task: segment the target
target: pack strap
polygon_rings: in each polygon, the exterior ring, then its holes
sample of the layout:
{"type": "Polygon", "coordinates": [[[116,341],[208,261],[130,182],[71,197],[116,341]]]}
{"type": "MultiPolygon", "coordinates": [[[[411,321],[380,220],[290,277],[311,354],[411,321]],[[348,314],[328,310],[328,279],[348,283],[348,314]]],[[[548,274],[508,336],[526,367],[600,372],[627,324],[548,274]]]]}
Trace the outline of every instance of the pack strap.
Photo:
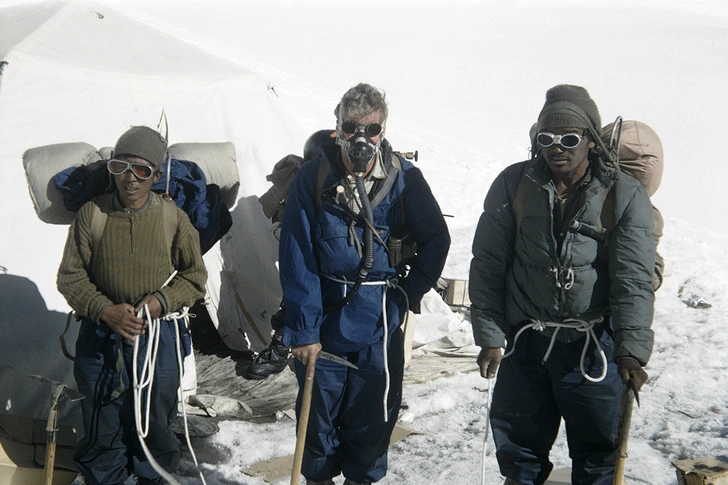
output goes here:
{"type": "MultiPolygon", "coordinates": [[[[166,248],[168,249],[168,255],[170,266],[173,270],[172,253],[172,246],[177,227],[176,204],[172,201],[162,198],[163,223],[166,248]]],[[[98,248],[109,216],[94,202],[90,225],[92,243],[91,250],[98,248]]]]}
{"type": "MultiPolygon", "coordinates": [[[[330,172],[329,164],[321,157],[319,157],[315,197],[316,213],[320,212],[323,201],[322,197],[324,184],[327,177],[330,172]]],[[[401,162],[397,154],[399,152],[392,152],[391,157],[391,161],[392,165],[395,169],[402,170],[401,162]]],[[[389,175],[394,172],[390,170],[387,175],[386,181],[388,181],[388,185],[383,189],[379,191],[382,198],[386,195],[393,182],[393,178],[389,175]]],[[[372,201],[374,207],[380,200],[375,203],[372,201]]]]}
{"type": "Polygon", "coordinates": [[[535,158],[526,162],[524,169],[520,178],[512,204],[512,209],[516,225],[516,237],[520,231],[521,222],[523,217],[527,198],[532,184],[526,174],[530,171],[536,160],[535,158]]]}

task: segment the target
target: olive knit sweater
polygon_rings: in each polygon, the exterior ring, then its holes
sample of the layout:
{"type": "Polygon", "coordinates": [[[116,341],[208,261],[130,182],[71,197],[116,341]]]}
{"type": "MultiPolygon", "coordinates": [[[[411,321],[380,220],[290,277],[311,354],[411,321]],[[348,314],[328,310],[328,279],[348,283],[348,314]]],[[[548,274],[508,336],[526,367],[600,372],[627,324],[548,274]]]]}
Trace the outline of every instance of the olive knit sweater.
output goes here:
{"type": "Polygon", "coordinates": [[[207,273],[201,258],[199,237],[186,214],[180,209],[176,210],[176,229],[171,249],[166,247],[163,204],[173,203],[163,200],[158,194],[151,192],[149,202],[139,211],[128,211],[120,207],[113,194],[106,194],[84,205],[78,212],[70,227],[62,261],[57,276],[57,288],[77,314],[90,318],[97,322],[103,309],[113,304],[127,303],[134,304],[146,295],[153,294],[160,300],[164,312],[179,310],[183,306],[190,306],[198,299],[204,296],[207,273]],[[96,248],[91,229],[92,217],[100,217],[94,204],[107,215],[106,226],[96,248]],[[179,271],[167,286],[161,288],[174,269],[179,271]]]}

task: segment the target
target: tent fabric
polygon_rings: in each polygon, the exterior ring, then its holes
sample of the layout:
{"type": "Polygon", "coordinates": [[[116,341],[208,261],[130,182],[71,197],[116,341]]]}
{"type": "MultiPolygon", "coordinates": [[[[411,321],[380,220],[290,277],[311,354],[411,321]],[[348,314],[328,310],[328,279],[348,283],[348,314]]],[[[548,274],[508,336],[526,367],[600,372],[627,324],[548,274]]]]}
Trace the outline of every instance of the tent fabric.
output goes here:
{"type": "MultiPolygon", "coordinates": [[[[40,374],[75,389],[71,363],[62,356],[57,338],[63,331],[69,307],[55,287],[57,268],[61,259],[68,228],[64,225],[44,223],[36,213],[37,194],[50,195],[48,183],[57,170],[38,176],[41,186],[26,178],[22,155],[30,148],[84,141],[86,153],[78,164],[88,164],[96,156],[89,147],[107,147],[132,125],[156,126],[163,111],[167,122],[171,153],[180,159],[195,160],[171,149],[176,144],[222,144],[226,170],[218,184],[210,184],[211,173],[207,172],[208,185],[217,185],[234,224],[228,233],[203,256],[208,270],[206,308],[227,347],[247,351],[264,349],[270,337],[269,317],[277,311],[281,296],[277,270],[277,242],[256,198],[270,187],[265,178],[273,161],[298,149],[306,134],[288,122],[281,112],[280,99],[269,90],[265,79],[239,65],[220,58],[175,36],[151,27],[125,13],[95,2],[74,0],[63,2],[51,1],[0,8],[0,120],[0,233],[0,276],[2,304],[0,326],[7,337],[0,342],[0,380],[10,376],[25,381],[28,375],[40,374]],[[276,144],[263,143],[274,133],[276,144]],[[29,187],[24,193],[16,187],[29,187]]],[[[0,413],[31,414],[40,420],[47,411],[45,390],[25,387],[23,394],[1,385],[2,403],[12,402],[14,406],[1,408],[0,413]]],[[[66,341],[72,345],[78,326],[73,321],[66,341]]],[[[108,154],[101,148],[100,159],[108,154]]]]}
{"type": "MultiPolygon", "coordinates": [[[[305,134],[290,125],[280,111],[280,101],[259,75],[103,5],[92,2],[49,2],[0,9],[0,52],[5,65],[0,82],[0,204],[5,209],[0,216],[0,228],[4,234],[0,262],[12,274],[32,279],[50,309],[67,312],[68,306],[55,287],[56,268],[43,264],[51,257],[60,262],[67,228],[43,223],[36,216],[30,192],[23,198],[13,197],[16,185],[26,183],[21,155],[29,148],[82,140],[92,146],[109,146],[131,125],[155,126],[163,110],[167,119],[170,144],[207,143],[231,143],[235,149],[235,162],[227,157],[237,176],[227,179],[240,186],[231,213],[234,228],[204,256],[210,275],[208,283],[208,309],[231,345],[238,349],[262,350],[268,342],[270,331],[269,317],[277,310],[281,295],[276,266],[277,243],[256,199],[270,187],[265,178],[273,161],[298,149],[305,134]],[[25,258],[25,254],[46,253],[46,258],[25,258]],[[262,143],[273,133],[277,136],[275,144],[262,143]]],[[[224,182],[218,184],[228,207],[231,199],[224,182]]]]}

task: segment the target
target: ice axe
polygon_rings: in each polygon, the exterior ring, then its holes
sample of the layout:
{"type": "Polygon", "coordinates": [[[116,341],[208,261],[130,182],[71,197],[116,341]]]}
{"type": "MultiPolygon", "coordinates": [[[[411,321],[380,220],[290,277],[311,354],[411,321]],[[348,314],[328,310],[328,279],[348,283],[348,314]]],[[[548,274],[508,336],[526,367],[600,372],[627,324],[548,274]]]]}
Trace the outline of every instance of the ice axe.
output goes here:
{"type": "Polygon", "coordinates": [[[316,358],[311,358],[307,363],[305,380],[300,413],[298,421],[298,426],[295,451],[294,455],[290,485],[298,485],[302,466],[302,461],[307,431],[312,395],[312,388],[315,370],[316,358]]]}
{"type": "Polygon", "coordinates": [[[635,381],[632,378],[625,382],[623,391],[620,400],[620,411],[617,440],[616,444],[617,458],[615,465],[615,469],[613,485],[625,485],[624,473],[625,463],[627,456],[627,450],[632,413],[634,401],[639,405],[639,396],[635,381]]]}
{"type": "Polygon", "coordinates": [[[46,427],[47,434],[47,443],[45,456],[43,485],[52,485],[56,451],[56,439],[58,415],[58,407],[60,398],[65,394],[71,401],[75,401],[85,398],[82,394],[77,391],[68,388],[65,384],[59,383],[38,375],[31,375],[29,377],[51,385],[51,402],[49,414],[46,427]]]}

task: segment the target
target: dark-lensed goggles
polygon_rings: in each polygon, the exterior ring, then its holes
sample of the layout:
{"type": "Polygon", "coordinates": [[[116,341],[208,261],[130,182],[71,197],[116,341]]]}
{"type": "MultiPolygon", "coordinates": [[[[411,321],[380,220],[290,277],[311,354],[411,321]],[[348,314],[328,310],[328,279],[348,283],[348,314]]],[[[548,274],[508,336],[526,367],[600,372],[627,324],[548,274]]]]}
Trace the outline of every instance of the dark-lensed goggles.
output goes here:
{"type": "Polygon", "coordinates": [[[130,169],[136,177],[143,180],[149,179],[154,174],[154,169],[152,166],[140,163],[116,159],[112,159],[107,162],[107,167],[109,172],[114,175],[121,175],[130,169]]]}
{"type": "Polygon", "coordinates": [[[537,135],[537,142],[543,147],[549,147],[554,144],[558,144],[567,149],[574,148],[579,145],[583,137],[582,135],[574,133],[569,133],[561,135],[556,135],[549,132],[539,132],[537,135]]]}
{"type": "Polygon", "coordinates": [[[341,128],[342,132],[348,135],[352,135],[362,130],[365,132],[368,137],[373,138],[381,134],[383,128],[381,124],[377,122],[369,123],[365,125],[359,125],[355,122],[351,120],[347,120],[341,124],[341,128]]]}

